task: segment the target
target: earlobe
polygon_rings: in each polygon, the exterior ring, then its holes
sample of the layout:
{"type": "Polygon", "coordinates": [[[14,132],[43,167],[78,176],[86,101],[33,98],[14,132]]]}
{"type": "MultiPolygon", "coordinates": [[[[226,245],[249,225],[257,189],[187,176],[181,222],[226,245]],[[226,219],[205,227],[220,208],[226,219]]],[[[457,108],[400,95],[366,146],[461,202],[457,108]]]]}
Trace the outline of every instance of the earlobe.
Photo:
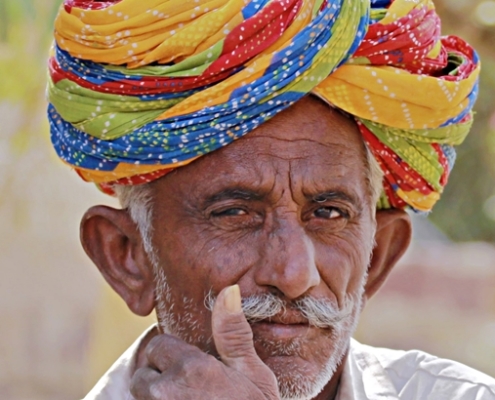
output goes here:
{"type": "Polygon", "coordinates": [[[135,314],[143,316],[148,315],[154,309],[154,282],[152,269],[142,243],[141,237],[133,221],[125,210],[119,210],[104,206],[96,206],[89,209],[82,218],[80,229],[80,237],[82,245],[85,251],[98,268],[105,279],[116,292],[120,295],[135,314]]]}
{"type": "Polygon", "coordinates": [[[375,294],[385,281],[391,270],[407,249],[410,243],[412,234],[411,223],[409,215],[404,210],[378,210],[376,214],[377,228],[375,236],[376,244],[374,248],[368,271],[368,279],[365,288],[365,300],[369,299],[375,294]]]}

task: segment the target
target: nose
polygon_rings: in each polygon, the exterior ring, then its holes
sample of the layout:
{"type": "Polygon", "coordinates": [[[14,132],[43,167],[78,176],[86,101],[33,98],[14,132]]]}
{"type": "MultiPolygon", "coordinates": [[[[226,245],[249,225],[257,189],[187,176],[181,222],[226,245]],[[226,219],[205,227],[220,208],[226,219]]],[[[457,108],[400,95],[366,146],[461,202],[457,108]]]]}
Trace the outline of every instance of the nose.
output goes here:
{"type": "Polygon", "coordinates": [[[289,222],[284,221],[268,235],[268,239],[264,244],[264,251],[260,252],[264,255],[260,261],[255,272],[255,281],[258,286],[262,286],[276,288],[289,300],[295,299],[303,295],[312,288],[318,286],[320,282],[320,275],[316,265],[315,250],[314,245],[302,226],[296,221],[289,222]]]}

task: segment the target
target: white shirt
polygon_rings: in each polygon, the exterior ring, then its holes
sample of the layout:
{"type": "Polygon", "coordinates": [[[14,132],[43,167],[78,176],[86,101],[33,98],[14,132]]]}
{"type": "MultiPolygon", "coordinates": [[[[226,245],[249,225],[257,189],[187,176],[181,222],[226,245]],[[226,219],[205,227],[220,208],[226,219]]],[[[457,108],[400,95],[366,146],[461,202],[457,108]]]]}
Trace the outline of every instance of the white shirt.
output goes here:
{"type": "MultiPolygon", "coordinates": [[[[350,348],[340,383],[337,400],[495,400],[495,379],[462,364],[450,360],[442,359],[420,351],[399,351],[363,345],[351,338],[350,348]]],[[[147,331],[120,357],[83,400],[134,400],[129,391],[130,381],[135,368],[136,356],[140,344],[147,335],[153,334],[154,327],[147,331]]]]}

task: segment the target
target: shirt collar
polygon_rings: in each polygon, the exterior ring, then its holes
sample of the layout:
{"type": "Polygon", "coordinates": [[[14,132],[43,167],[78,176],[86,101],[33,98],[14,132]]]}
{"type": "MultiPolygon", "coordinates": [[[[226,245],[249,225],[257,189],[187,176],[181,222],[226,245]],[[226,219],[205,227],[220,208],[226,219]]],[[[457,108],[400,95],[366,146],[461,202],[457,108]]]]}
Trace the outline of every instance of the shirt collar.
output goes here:
{"type": "Polygon", "coordinates": [[[360,343],[351,338],[350,347],[341,378],[337,398],[336,400],[399,400],[398,394],[392,383],[388,378],[385,370],[375,355],[365,349],[360,343]]]}

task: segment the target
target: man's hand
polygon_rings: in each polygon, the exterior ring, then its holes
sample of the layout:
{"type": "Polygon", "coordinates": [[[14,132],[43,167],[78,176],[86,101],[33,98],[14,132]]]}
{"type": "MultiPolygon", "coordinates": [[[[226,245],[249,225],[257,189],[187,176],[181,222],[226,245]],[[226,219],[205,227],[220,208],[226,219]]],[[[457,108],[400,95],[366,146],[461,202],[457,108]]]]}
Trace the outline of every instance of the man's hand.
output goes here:
{"type": "Polygon", "coordinates": [[[131,382],[131,392],[136,400],[187,400],[191,399],[212,400],[276,400],[280,399],[275,375],[260,359],[254,349],[252,331],[242,312],[239,288],[236,284],[221,291],[213,308],[212,317],[213,338],[221,361],[211,356],[173,336],[164,334],[153,338],[147,347],[148,366],[137,370],[131,382]]]}

